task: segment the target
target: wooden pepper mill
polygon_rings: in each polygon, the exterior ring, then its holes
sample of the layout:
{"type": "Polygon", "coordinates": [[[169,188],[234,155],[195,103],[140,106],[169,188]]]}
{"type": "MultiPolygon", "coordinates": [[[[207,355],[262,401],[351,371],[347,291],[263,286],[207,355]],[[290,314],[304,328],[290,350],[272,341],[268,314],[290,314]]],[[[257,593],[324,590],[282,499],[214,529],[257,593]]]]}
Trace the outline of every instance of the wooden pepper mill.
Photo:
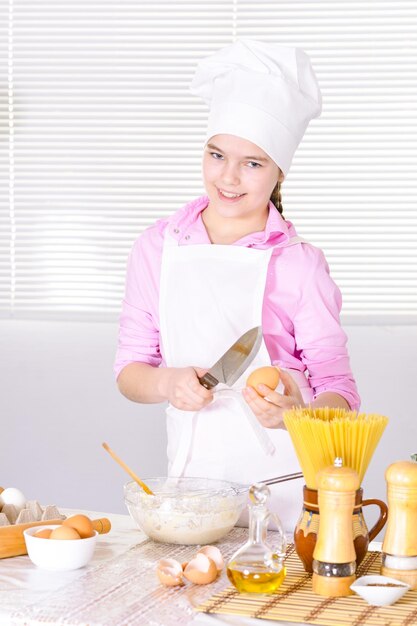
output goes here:
{"type": "Polygon", "coordinates": [[[381,573],[386,576],[393,577],[410,585],[413,590],[417,589],[417,463],[412,461],[402,461],[391,464],[386,470],[385,477],[387,482],[388,516],[387,528],[382,548],[382,564],[381,573]]]}
{"type": "Polygon", "coordinates": [[[323,469],[318,472],[318,502],[320,513],[320,522],[316,544],[313,555],[313,574],[312,581],[313,591],[321,596],[334,597],[352,595],[350,585],[355,581],[356,563],[356,556],[353,539],[352,514],[355,503],[355,493],[359,486],[359,477],[356,471],[350,468],[342,466],[342,459],[336,458],[334,465],[323,469]]]}

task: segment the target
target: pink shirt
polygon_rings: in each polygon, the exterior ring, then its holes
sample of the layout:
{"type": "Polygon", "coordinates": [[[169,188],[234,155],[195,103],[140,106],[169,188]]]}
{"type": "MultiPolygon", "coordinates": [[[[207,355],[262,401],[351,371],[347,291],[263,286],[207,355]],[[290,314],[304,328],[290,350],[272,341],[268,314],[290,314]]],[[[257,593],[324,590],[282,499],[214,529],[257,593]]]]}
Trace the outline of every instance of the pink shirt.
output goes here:
{"type": "MultiPolygon", "coordinates": [[[[307,243],[280,248],[290,238],[297,235],[292,223],[284,220],[271,203],[265,231],[248,234],[233,244],[261,249],[274,247],[268,271],[263,307],[263,334],[272,364],[308,372],[310,384],[316,396],[326,391],[331,391],[342,395],[353,409],[358,409],[360,400],[351,370],[346,346],[347,338],[340,325],[341,293],[329,274],[329,268],[321,250],[307,243]]],[[[163,364],[160,348],[159,325],[159,288],[161,261],[165,228],[169,228],[180,245],[210,244],[210,240],[200,214],[208,203],[208,198],[203,196],[189,203],[170,217],[160,220],[143,232],[136,241],[129,256],[125,296],[122,306],[115,370],[116,377],[126,365],[132,362],[143,362],[156,366],[163,364]]],[[[190,363],[190,365],[205,367],[211,364],[190,363]]]]}

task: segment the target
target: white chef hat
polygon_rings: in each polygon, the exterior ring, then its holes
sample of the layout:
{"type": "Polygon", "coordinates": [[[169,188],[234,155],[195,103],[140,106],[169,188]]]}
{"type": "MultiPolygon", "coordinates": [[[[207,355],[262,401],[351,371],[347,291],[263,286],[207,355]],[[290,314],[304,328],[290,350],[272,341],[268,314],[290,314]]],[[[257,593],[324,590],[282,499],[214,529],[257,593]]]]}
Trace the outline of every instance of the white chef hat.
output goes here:
{"type": "Polygon", "coordinates": [[[190,87],[192,93],[204,99],[210,108],[206,140],[217,134],[232,134],[248,140],[262,148],[274,161],[286,176],[296,149],[302,138],[310,120],[321,115],[321,96],[320,89],[308,56],[302,49],[285,47],[274,43],[268,43],[244,39],[227,46],[200,62],[190,87]]]}

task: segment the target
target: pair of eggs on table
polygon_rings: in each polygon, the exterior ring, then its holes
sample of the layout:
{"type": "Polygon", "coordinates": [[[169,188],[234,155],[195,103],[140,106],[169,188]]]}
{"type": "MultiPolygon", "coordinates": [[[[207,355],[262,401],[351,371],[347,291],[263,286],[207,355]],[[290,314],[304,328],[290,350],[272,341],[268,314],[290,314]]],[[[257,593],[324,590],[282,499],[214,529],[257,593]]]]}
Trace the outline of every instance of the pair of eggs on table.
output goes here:
{"type": "Polygon", "coordinates": [[[214,581],[223,568],[224,564],[223,556],[217,547],[209,545],[201,548],[193,558],[187,563],[182,564],[175,559],[171,558],[161,559],[157,565],[157,574],[160,582],[166,586],[177,586],[183,584],[184,578],[193,583],[198,584],[208,584],[214,581]]]}
{"type": "Polygon", "coordinates": [[[88,538],[94,536],[94,529],[92,521],[85,515],[80,514],[68,518],[63,521],[61,525],[53,529],[47,528],[40,530],[34,534],[34,537],[46,539],[65,540],[72,540],[88,538]]]}

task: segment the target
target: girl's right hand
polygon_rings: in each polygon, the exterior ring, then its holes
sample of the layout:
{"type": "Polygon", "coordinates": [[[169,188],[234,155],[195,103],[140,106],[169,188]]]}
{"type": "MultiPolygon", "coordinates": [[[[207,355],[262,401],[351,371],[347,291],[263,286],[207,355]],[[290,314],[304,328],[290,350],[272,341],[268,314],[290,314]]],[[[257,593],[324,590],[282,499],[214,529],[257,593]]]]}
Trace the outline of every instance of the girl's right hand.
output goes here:
{"type": "Polygon", "coordinates": [[[204,375],[207,370],[195,367],[187,367],[185,368],[166,368],[160,386],[161,392],[171,405],[179,409],[189,411],[198,411],[210,403],[213,398],[213,392],[207,389],[201,385],[198,378],[204,375]]]}

